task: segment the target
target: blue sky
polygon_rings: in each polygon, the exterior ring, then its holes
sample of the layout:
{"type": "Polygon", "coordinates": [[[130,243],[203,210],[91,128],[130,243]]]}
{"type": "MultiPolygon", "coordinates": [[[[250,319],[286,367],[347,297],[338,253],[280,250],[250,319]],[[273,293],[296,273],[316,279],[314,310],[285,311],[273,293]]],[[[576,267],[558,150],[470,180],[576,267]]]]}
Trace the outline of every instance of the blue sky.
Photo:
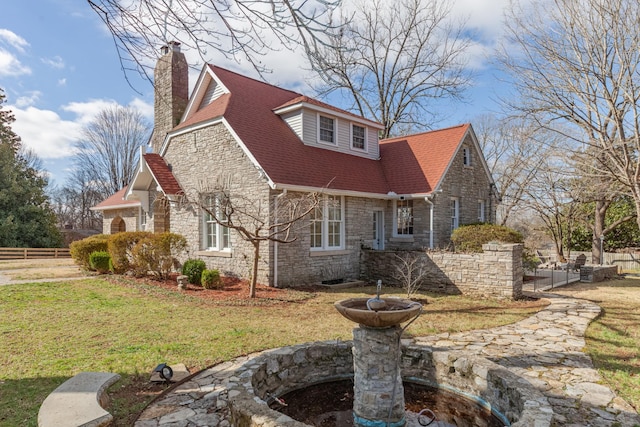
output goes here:
{"type": "MultiPolygon", "coordinates": [[[[0,15],[0,87],[4,89],[7,99],[4,107],[12,110],[16,118],[13,129],[22,138],[24,145],[35,150],[40,157],[54,184],[63,185],[72,159],[74,141],[78,139],[82,127],[91,121],[97,112],[112,103],[137,107],[151,122],[153,115],[151,85],[130,72],[128,76],[136,90],[131,88],[122,71],[117,53],[112,40],[104,25],[84,0],[22,0],[8,2],[0,15]]],[[[508,0],[454,0],[454,13],[467,18],[469,28],[476,32],[476,42],[470,52],[470,61],[477,75],[474,85],[467,93],[468,104],[444,106],[442,127],[470,121],[478,115],[498,108],[494,100],[494,92],[501,87],[487,63],[485,54],[491,50],[500,36],[502,8],[508,0]]],[[[274,69],[270,82],[313,96],[311,90],[306,86],[301,55],[283,51],[271,56],[269,65],[274,69]]],[[[249,66],[213,56],[209,61],[218,65],[251,75],[249,66]]],[[[196,54],[187,52],[187,59],[196,61],[196,54]]],[[[192,84],[197,74],[193,72],[192,84]]]]}

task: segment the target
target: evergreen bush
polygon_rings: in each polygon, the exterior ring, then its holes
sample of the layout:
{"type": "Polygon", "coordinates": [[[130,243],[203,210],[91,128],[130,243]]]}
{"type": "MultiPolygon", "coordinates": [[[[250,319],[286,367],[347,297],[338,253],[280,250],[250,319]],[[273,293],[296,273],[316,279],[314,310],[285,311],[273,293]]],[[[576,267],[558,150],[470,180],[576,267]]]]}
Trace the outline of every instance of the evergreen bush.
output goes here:
{"type": "Polygon", "coordinates": [[[523,243],[524,240],[522,234],[508,227],[492,224],[474,224],[461,226],[455,229],[451,236],[451,240],[455,247],[456,252],[482,252],[482,245],[492,242],[507,243],[523,243]]]}
{"type": "Polygon", "coordinates": [[[202,272],[201,281],[202,286],[206,289],[220,289],[224,286],[218,270],[216,269],[210,270],[206,269],[202,272]]]}
{"type": "Polygon", "coordinates": [[[107,251],[96,251],[91,253],[89,259],[89,263],[91,268],[101,274],[105,274],[110,271],[111,261],[111,257],[107,251]]]}
{"type": "Polygon", "coordinates": [[[188,276],[188,283],[197,285],[201,284],[201,280],[202,272],[206,269],[206,265],[204,261],[199,259],[187,259],[183,265],[182,270],[182,274],[188,276]]]}
{"type": "Polygon", "coordinates": [[[90,255],[94,252],[103,251],[107,251],[109,235],[100,234],[91,236],[81,240],[75,241],[70,244],[70,254],[75,263],[81,267],[88,270],[92,270],[90,263],[90,255]]]}

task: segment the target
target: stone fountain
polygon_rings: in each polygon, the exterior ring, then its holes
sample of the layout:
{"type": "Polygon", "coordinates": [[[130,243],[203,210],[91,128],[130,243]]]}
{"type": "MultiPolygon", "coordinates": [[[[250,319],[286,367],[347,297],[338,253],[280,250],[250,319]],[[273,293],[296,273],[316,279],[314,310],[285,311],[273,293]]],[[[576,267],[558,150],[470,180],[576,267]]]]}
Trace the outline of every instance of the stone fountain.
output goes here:
{"type": "Polygon", "coordinates": [[[422,305],[407,299],[390,298],[380,299],[381,282],[379,280],[376,298],[353,298],[334,303],[338,312],[348,319],[359,324],[353,331],[354,397],[353,411],[354,427],[401,427],[406,425],[404,392],[400,368],[401,348],[401,336],[404,329],[400,327],[401,323],[417,318],[422,310],[422,305]]]}

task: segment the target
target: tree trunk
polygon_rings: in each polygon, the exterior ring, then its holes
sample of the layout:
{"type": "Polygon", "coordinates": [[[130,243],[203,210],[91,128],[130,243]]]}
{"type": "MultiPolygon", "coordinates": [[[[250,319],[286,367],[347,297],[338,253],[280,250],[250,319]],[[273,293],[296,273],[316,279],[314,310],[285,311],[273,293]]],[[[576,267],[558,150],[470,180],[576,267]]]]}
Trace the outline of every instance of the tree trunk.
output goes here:
{"type": "Polygon", "coordinates": [[[256,297],[256,291],[257,277],[259,258],[259,251],[260,243],[258,239],[252,242],[254,246],[254,256],[252,269],[252,273],[250,283],[250,291],[249,295],[251,299],[256,297]]]}
{"type": "Polygon", "coordinates": [[[603,256],[601,249],[601,237],[604,232],[606,211],[609,205],[606,201],[598,200],[595,207],[594,220],[592,239],[592,264],[600,264],[603,256]]]}

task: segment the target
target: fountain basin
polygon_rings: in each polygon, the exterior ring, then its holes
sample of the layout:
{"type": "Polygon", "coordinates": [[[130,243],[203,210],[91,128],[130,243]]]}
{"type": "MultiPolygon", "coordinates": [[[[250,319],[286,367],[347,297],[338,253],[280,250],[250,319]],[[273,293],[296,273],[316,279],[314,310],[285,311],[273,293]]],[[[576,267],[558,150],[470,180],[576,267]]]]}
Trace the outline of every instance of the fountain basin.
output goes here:
{"type": "Polygon", "coordinates": [[[369,298],[352,298],[336,302],[334,305],[338,312],[344,317],[363,326],[381,328],[388,327],[401,324],[413,318],[419,314],[422,308],[421,304],[407,299],[393,298],[384,298],[380,300],[385,303],[383,307],[378,310],[370,310],[367,306],[367,301],[372,300],[369,298]]]}
{"type": "MultiPolygon", "coordinates": [[[[267,425],[276,425],[282,427],[309,427],[308,425],[272,409],[268,406],[275,398],[310,385],[343,379],[353,379],[353,366],[352,343],[348,341],[327,341],[310,343],[270,350],[250,359],[239,368],[229,373],[231,379],[226,390],[228,394],[231,424],[235,427],[263,427],[267,425]]],[[[477,399],[480,404],[497,414],[513,427],[547,427],[551,425],[552,410],[545,396],[525,379],[486,359],[454,351],[446,351],[424,346],[411,345],[402,347],[402,378],[411,382],[420,382],[452,391],[471,399],[477,399]]]]}

